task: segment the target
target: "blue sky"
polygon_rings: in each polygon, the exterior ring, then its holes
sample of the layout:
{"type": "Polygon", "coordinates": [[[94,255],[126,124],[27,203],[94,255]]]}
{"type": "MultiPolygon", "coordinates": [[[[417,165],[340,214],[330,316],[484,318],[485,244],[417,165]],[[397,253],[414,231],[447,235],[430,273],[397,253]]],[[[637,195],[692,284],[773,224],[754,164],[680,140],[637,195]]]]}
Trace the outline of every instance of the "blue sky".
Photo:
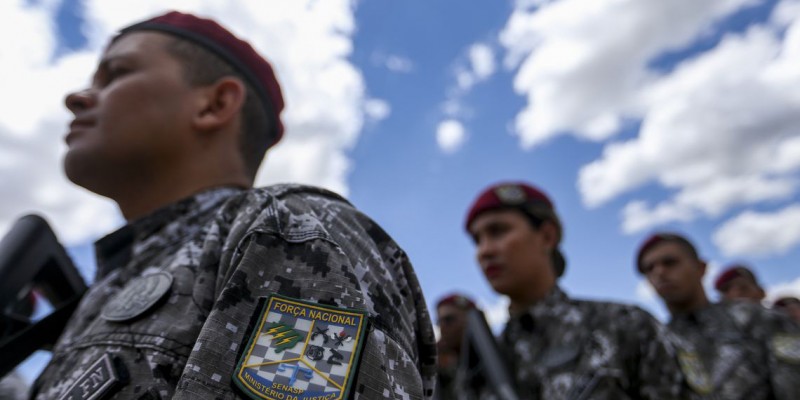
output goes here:
{"type": "MultiPolygon", "coordinates": [[[[800,2],[740,0],[648,2],[606,0],[434,1],[197,1],[171,2],[175,8],[214,16],[248,39],[274,63],[287,97],[286,139],[268,155],[258,184],[286,181],[313,183],[343,193],[395,237],[414,263],[429,305],[454,289],[473,296],[488,310],[496,327],[503,322],[505,303],[485,283],[474,260],[474,249],[462,227],[466,209],[479,191],[498,180],[524,180],[543,188],[552,197],[565,226],[564,251],[569,263],[561,285],[573,296],[636,303],[663,320],[666,312],[632,268],[634,251],[651,231],[667,229],[687,233],[711,264],[709,280],[728,264],[737,260],[752,265],[771,294],[800,293],[800,207],[798,200],[800,97],[800,2]]],[[[0,30],[17,39],[0,49],[3,72],[0,82],[11,93],[0,104],[7,111],[0,119],[0,187],[6,195],[0,202],[0,233],[25,212],[45,214],[86,273],[91,276],[91,241],[123,223],[112,203],[70,185],[60,172],[61,142],[69,117],[61,104],[63,94],[85,84],[107,36],[122,26],[165,10],[161,2],[110,3],[97,0],[16,0],[0,5],[0,30]]]]}

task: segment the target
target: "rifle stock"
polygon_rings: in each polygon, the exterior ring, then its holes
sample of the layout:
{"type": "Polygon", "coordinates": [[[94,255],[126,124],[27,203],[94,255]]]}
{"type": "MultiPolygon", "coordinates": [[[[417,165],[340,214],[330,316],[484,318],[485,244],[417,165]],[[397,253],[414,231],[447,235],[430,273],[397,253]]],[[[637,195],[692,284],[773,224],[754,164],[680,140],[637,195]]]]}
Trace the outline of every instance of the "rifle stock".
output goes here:
{"type": "Polygon", "coordinates": [[[501,400],[519,400],[519,396],[515,390],[513,378],[502,357],[498,346],[482,312],[474,309],[468,312],[467,321],[467,327],[463,344],[462,357],[460,361],[460,369],[465,373],[468,383],[473,387],[477,386],[488,385],[490,390],[501,400]]]}
{"type": "Polygon", "coordinates": [[[0,242],[0,322],[4,326],[0,335],[0,376],[4,376],[36,350],[53,345],[59,336],[86,289],[85,283],[47,222],[40,216],[33,214],[20,217],[0,242]],[[27,315],[20,316],[14,309],[22,302],[28,301],[34,288],[52,304],[55,311],[38,322],[32,324],[27,315]]]}

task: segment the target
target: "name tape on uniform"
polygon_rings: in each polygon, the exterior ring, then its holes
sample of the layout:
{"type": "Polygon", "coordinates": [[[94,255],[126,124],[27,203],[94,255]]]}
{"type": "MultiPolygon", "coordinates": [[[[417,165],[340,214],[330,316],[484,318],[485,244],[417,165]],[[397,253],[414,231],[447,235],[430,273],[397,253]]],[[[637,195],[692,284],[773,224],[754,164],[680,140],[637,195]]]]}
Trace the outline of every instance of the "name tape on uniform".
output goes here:
{"type": "Polygon", "coordinates": [[[106,398],[116,392],[125,382],[126,377],[123,368],[119,362],[115,362],[114,358],[110,354],[106,353],[96,361],[71,385],[69,389],[60,396],[58,400],[98,400],[106,398]]]}

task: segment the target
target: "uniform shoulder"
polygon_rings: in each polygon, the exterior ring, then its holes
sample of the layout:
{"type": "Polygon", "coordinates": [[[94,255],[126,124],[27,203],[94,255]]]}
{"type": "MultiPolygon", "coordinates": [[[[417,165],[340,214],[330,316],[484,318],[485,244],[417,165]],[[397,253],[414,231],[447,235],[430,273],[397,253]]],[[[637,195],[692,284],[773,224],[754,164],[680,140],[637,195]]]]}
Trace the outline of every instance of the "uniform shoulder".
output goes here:
{"type": "Polygon", "coordinates": [[[753,303],[749,301],[739,300],[741,301],[731,301],[718,303],[716,306],[726,312],[735,321],[737,325],[744,329],[778,331],[790,331],[795,332],[800,331],[800,327],[796,324],[787,316],[774,310],[768,309],[759,304],[753,303]]]}
{"type": "Polygon", "coordinates": [[[637,305],[621,303],[612,301],[588,300],[582,299],[573,301],[577,306],[585,310],[587,314],[594,315],[596,319],[609,322],[622,327],[626,326],[646,324],[654,324],[658,322],[651,314],[637,305]]]}

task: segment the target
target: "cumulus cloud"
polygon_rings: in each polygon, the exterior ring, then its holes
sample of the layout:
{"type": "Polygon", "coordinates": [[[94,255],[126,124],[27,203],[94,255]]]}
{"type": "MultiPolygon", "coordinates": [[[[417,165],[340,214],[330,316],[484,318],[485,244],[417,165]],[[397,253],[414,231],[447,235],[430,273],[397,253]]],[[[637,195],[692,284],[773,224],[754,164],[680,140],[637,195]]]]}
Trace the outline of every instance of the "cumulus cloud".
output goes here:
{"type": "Polygon", "coordinates": [[[413,61],[407,57],[395,54],[388,54],[383,51],[375,51],[370,58],[372,65],[383,67],[393,72],[400,73],[409,73],[413,72],[415,66],[413,61]]]}
{"type": "Polygon", "coordinates": [[[713,240],[716,246],[727,256],[754,256],[784,253],[800,243],[800,205],[795,204],[774,212],[766,212],[746,211],[724,223],[713,235],[713,240]]]}
{"type": "Polygon", "coordinates": [[[494,52],[490,46],[484,43],[474,43],[468,50],[467,54],[469,63],[465,66],[458,66],[456,69],[456,81],[459,89],[463,92],[467,92],[476,84],[486,80],[493,75],[496,69],[494,52]]]}
{"type": "Polygon", "coordinates": [[[465,60],[459,60],[454,68],[455,85],[447,89],[446,98],[441,107],[445,119],[438,124],[436,135],[440,149],[447,153],[455,152],[462,144],[465,139],[464,120],[468,120],[471,116],[467,107],[464,106],[464,99],[472,90],[475,85],[489,79],[496,71],[495,52],[489,43],[473,43],[467,50],[465,60]]]}
{"type": "MultiPolygon", "coordinates": [[[[96,0],[84,1],[85,23],[80,29],[87,37],[86,49],[64,53],[56,60],[51,59],[58,45],[55,27],[56,1],[34,2],[15,0],[0,4],[0,32],[17,39],[0,48],[5,73],[0,76],[0,85],[9,96],[0,97],[0,105],[6,111],[0,117],[0,172],[0,189],[4,194],[0,204],[0,232],[5,232],[15,218],[30,211],[42,212],[53,224],[64,241],[74,243],[95,237],[122,223],[114,205],[67,182],[60,170],[60,161],[65,150],[62,140],[70,117],[62,105],[64,93],[85,86],[107,38],[119,28],[166,10],[160,1],[144,1],[117,4],[96,0]]],[[[348,0],[314,1],[238,1],[235,5],[222,1],[185,0],[174,6],[179,9],[213,17],[250,42],[271,60],[282,85],[287,105],[282,117],[287,130],[284,140],[269,153],[257,179],[258,185],[282,181],[300,182],[320,185],[346,195],[348,191],[346,178],[351,166],[346,153],[354,144],[366,119],[384,119],[389,113],[388,104],[367,97],[363,77],[348,59],[352,51],[352,38],[355,28],[353,13],[354,3],[348,0]]]]}
{"type": "Polygon", "coordinates": [[[462,123],[454,119],[449,119],[441,122],[438,126],[436,136],[437,142],[441,150],[446,153],[452,153],[458,150],[464,142],[466,136],[465,129],[462,123]]]}
{"type": "Polygon", "coordinates": [[[657,3],[567,0],[557,2],[521,1],[499,37],[506,51],[505,65],[517,69],[514,90],[527,98],[527,104],[515,119],[515,131],[523,148],[531,148],[559,135],[569,134],[590,140],[607,141],[620,131],[624,120],[641,121],[639,132],[633,139],[606,143],[601,156],[580,169],[577,185],[585,205],[595,208],[650,185],[662,188],[668,194],[656,202],[632,198],[621,211],[623,232],[632,233],[670,222],[689,222],[699,218],[719,218],[735,208],[787,201],[797,194],[800,165],[800,138],[795,127],[800,126],[800,73],[795,66],[800,62],[800,6],[792,0],[779,3],[768,21],[739,33],[725,33],[717,46],[683,60],[661,70],[652,60],[683,49],[715,30],[714,23],[755,1],[743,0],[696,2],[685,0],[657,3]]]}
{"type": "Polygon", "coordinates": [[[518,4],[500,35],[500,42],[507,49],[506,67],[519,68],[514,81],[514,90],[527,98],[528,103],[516,117],[515,130],[523,147],[529,148],[566,133],[593,140],[604,140],[617,132],[622,118],[638,111],[637,98],[642,87],[655,77],[648,68],[649,62],[665,51],[684,47],[707,29],[710,23],[753,1],[749,0],[706,1],[680,0],[665,2],[623,2],[612,0],[565,0],[556,2],[525,1],[518,4]]]}

